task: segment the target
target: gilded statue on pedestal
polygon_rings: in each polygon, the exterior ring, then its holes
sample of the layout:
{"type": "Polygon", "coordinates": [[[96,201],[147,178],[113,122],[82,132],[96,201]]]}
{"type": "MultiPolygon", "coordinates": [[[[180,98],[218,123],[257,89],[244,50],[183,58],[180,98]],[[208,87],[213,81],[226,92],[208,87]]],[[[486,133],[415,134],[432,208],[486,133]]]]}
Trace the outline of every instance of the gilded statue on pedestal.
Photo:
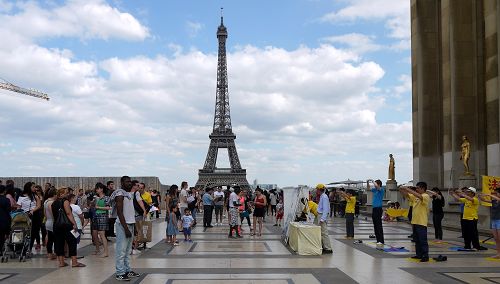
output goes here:
{"type": "Polygon", "coordinates": [[[470,143],[466,135],[462,136],[461,153],[460,160],[462,160],[464,167],[465,172],[463,173],[466,175],[471,175],[470,168],[469,169],[470,150],[470,143]]]}
{"type": "Polygon", "coordinates": [[[392,154],[389,155],[390,160],[389,163],[388,176],[388,180],[395,180],[395,161],[392,154]]]}

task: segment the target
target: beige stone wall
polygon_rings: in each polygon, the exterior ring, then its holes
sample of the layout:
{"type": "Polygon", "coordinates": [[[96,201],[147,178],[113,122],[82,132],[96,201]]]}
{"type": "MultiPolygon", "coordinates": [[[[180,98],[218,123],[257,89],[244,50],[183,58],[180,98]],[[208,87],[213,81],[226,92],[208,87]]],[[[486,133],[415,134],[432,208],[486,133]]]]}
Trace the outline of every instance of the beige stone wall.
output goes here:
{"type": "MultiPolygon", "coordinates": [[[[461,137],[467,134],[472,146],[469,167],[477,179],[477,187],[481,188],[481,175],[493,175],[500,176],[500,85],[498,65],[499,43],[498,32],[500,25],[500,0],[411,0],[412,73],[414,169],[414,181],[427,181],[430,187],[436,186],[442,189],[457,188],[464,169],[460,156],[461,137]]],[[[446,207],[448,213],[445,219],[452,223],[458,213],[458,205],[451,204],[446,207]]],[[[480,224],[485,230],[488,226],[489,213],[482,207],[480,224]]]]}

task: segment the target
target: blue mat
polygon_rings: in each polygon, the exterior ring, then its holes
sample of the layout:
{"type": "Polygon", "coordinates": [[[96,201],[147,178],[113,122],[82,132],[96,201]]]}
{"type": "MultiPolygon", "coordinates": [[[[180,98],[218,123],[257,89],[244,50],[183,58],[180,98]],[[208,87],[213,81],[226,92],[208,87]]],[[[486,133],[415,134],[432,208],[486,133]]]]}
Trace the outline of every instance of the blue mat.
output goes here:
{"type": "Polygon", "coordinates": [[[403,247],[393,247],[389,248],[384,248],[383,251],[386,252],[409,252],[409,250],[408,250],[403,247]]]}
{"type": "Polygon", "coordinates": [[[454,251],[459,251],[470,252],[474,252],[477,251],[473,249],[467,250],[469,249],[464,249],[464,248],[459,246],[455,246],[453,247],[449,247],[449,250],[454,251]]]}

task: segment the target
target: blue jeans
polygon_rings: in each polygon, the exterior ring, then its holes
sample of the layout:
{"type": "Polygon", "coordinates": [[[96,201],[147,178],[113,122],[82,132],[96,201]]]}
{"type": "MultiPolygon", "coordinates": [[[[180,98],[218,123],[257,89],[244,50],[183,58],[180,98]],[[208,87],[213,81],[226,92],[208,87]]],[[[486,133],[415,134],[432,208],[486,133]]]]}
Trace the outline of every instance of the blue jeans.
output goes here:
{"type": "Polygon", "coordinates": [[[194,209],[191,211],[192,216],[196,223],[196,213],[197,209],[196,208],[192,208],[194,209]]]}
{"type": "Polygon", "coordinates": [[[134,233],[134,224],[127,224],[128,228],[132,234],[132,237],[126,238],[125,231],[118,218],[117,218],[115,226],[116,232],[116,240],[115,257],[116,275],[122,275],[130,271],[131,271],[130,264],[130,257],[132,249],[132,244],[134,233]]]}

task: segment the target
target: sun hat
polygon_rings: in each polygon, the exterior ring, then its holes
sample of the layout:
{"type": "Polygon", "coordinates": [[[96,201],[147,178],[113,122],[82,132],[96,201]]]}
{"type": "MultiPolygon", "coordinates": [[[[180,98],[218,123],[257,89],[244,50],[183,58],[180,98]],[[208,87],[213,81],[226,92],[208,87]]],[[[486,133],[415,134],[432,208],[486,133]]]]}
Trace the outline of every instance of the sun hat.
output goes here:
{"type": "Polygon", "coordinates": [[[468,190],[474,193],[476,193],[477,192],[476,188],[472,187],[468,187],[468,190]]]}
{"type": "Polygon", "coordinates": [[[325,189],[325,185],[323,184],[317,184],[316,189],[320,189],[321,191],[321,189],[325,189]]]}

